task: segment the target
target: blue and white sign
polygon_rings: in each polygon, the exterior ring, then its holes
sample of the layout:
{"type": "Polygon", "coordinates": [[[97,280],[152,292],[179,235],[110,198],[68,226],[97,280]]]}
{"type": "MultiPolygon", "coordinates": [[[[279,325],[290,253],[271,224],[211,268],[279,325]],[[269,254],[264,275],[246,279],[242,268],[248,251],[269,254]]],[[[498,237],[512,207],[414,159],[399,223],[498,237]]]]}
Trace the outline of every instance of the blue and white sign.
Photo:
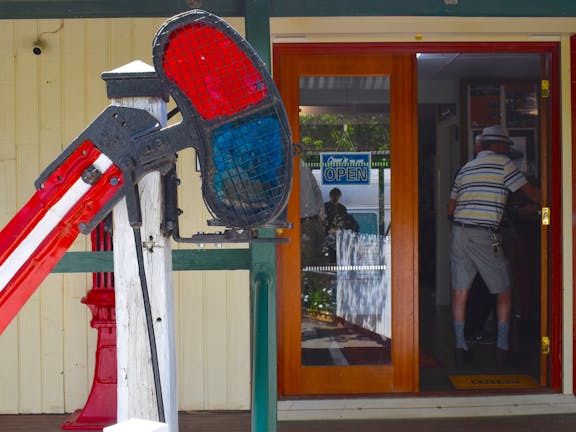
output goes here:
{"type": "Polygon", "coordinates": [[[371,154],[368,152],[339,152],[337,153],[320,153],[322,185],[361,185],[370,183],[371,154]]]}

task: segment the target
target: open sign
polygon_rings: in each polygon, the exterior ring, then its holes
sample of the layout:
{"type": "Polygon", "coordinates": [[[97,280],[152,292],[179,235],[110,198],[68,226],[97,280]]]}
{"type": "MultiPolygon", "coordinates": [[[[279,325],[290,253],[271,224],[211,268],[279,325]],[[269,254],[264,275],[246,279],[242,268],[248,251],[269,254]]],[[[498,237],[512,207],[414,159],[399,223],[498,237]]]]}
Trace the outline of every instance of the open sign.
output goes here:
{"type": "Polygon", "coordinates": [[[367,152],[339,152],[337,153],[321,153],[321,166],[322,184],[327,185],[349,185],[370,184],[371,153],[367,152]]]}

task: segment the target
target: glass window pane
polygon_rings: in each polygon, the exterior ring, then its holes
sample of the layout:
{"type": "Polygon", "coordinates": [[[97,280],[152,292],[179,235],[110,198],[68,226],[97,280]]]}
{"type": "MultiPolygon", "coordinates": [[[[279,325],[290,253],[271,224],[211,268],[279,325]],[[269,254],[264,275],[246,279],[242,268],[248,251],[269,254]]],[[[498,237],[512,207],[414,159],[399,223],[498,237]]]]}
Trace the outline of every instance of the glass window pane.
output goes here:
{"type": "Polygon", "coordinates": [[[300,78],[300,134],[302,147],[301,184],[302,348],[302,365],[310,366],[386,364],[391,362],[391,322],[390,233],[391,219],[390,196],[390,135],[389,78],[385,76],[320,76],[300,78]]]}

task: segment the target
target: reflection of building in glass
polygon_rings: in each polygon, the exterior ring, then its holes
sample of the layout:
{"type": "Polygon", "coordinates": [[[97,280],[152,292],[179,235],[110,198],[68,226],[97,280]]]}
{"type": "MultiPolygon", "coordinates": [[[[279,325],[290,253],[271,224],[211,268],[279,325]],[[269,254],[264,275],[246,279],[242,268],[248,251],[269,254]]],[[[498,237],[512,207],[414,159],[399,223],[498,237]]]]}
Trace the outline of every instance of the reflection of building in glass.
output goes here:
{"type": "MultiPolygon", "coordinates": [[[[390,194],[390,170],[389,159],[380,155],[378,159],[372,162],[369,172],[369,181],[364,184],[354,184],[350,182],[322,184],[321,162],[317,161],[307,163],[312,169],[311,174],[321,196],[317,201],[324,203],[330,201],[330,191],[336,187],[343,193],[338,200],[346,209],[346,214],[352,216],[360,228],[353,229],[343,223],[334,229],[333,237],[326,231],[321,257],[315,252],[315,241],[318,237],[313,229],[318,218],[309,211],[304,199],[307,191],[302,189],[301,202],[305,208],[301,209],[302,297],[302,365],[339,365],[386,364],[391,362],[391,351],[390,236],[391,209],[390,194]]],[[[324,206],[324,227],[326,226],[327,212],[324,206]]]]}
{"type": "MultiPolygon", "coordinates": [[[[371,169],[370,178],[370,183],[366,185],[339,185],[338,188],[343,192],[340,201],[347,209],[349,214],[353,216],[360,226],[359,232],[369,234],[384,234],[388,229],[390,225],[390,168],[382,169],[371,169]],[[382,197],[380,197],[380,179],[379,171],[381,171],[383,179],[382,197]],[[380,198],[382,198],[383,208],[380,212],[380,198]]],[[[333,187],[333,185],[321,185],[320,169],[312,170],[320,188],[324,201],[329,200],[329,192],[333,187]]]]}
{"type": "Polygon", "coordinates": [[[337,240],[337,260],[338,264],[336,306],[336,315],[345,321],[380,335],[386,338],[391,338],[391,324],[390,303],[391,299],[390,256],[390,238],[378,235],[355,233],[349,230],[338,231],[337,240]]]}

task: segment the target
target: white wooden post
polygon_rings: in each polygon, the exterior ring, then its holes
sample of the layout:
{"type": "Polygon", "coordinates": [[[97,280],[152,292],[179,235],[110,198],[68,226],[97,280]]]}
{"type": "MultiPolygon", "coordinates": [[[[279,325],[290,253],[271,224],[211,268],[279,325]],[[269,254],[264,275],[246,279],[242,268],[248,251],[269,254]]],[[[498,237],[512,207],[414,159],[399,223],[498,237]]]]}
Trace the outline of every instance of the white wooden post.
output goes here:
{"type": "MultiPolygon", "coordinates": [[[[147,327],[135,248],[134,234],[128,220],[126,203],[124,199],[113,209],[113,236],[117,337],[118,397],[117,421],[121,422],[134,418],[157,421],[159,418],[147,327]]],[[[165,421],[168,426],[167,432],[178,432],[175,338],[171,243],[169,238],[163,236],[160,229],[162,214],[161,175],[156,172],[146,175],[139,183],[139,188],[143,223],[141,229],[146,276],[151,306],[158,357],[165,421]]],[[[143,86],[138,92],[138,86],[128,86],[135,94],[126,96],[124,91],[114,91],[122,82],[113,80],[134,80],[153,79],[155,75],[153,67],[137,61],[104,74],[112,104],[146,109],[165,126],[167,114],[166,103],[154,89],[143,86]]]]}

